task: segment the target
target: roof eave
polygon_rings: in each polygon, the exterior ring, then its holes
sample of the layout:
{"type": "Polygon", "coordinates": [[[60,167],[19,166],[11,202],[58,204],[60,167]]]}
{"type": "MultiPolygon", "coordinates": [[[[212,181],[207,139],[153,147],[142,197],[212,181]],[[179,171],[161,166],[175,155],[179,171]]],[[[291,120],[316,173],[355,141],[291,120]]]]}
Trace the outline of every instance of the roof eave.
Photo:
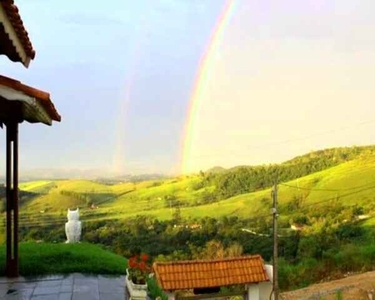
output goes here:
{"type": "MultiPolygon", "coordinates": [[[[19,62],[21,62],[27,69],[29,66],[30,62],[33,58],[27,55],[26,51],[16,32],[7,15],[1,2],[0,0],[0,22],[4,25],[4,29],[8,36],[10,41],[13,45],[15,48],[19,58],[19,62]]],[[[7,55],[9,59],[10,59],[8,55],[7,55]]]]}

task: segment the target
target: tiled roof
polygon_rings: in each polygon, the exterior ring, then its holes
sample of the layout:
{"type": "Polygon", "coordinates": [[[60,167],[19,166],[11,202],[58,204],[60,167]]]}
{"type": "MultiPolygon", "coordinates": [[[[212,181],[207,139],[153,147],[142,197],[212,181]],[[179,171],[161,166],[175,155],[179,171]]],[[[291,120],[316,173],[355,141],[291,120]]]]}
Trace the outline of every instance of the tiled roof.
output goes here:
{"type": "Polygon", "coordinates": [[[207,288],[225,286],[263,282],[269,280],[266,271],[263,260],[258,254],[254,256],[248,256],[217,260],[198,260],[194,261],[160,262],[154,263],[153,268],[157,279],[162,289],[171,291],[176,290],[181,290],[199,288],[207,288]]]}
{"type": "Polygon", "coordinates": [[[25,95],[36,99],[36,100],[44,110],[47,114],[50,119],[56,121],[61,121],[61,117],[57,111],[53,103],[50,98],[50,94],[48,93],[34,88],[23,84],[16,80],[0,75],[0,86],[2,86],[21,93],[25,95]]]}
{"type": "Polygon", "coordinates": [[[35,57],[35,50],[34,50],[28,35],[28,33],[25,28],[18,9],[13,0],[0,0],[0,4],[1,4],[6,14],[16,33],[18,38],[22,44],[23,47],[28,57],[32,59],[36,58],[35,57]]]}

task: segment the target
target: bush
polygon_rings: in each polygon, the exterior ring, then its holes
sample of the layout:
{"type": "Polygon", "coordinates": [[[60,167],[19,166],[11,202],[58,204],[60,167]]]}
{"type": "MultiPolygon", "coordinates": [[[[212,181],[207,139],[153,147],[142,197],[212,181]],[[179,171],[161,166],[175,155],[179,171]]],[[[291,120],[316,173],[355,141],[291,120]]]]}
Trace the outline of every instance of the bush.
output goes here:
{"type": "Polygon", "coordinates": [[[163,300],[168,300],[168,298],[167,296],[158,285],[155,279],[152,277],[153,278],[149,278],[147,282],[149,294],[150,298],[154,300],[158,297],[159,297],[163,300]]]}
{"type": "Polygon", "coordinates": [[[353,245],[346,245],[344,249],[343,249],[339,252],[334,257],[337,268],[344,272],[349,272],[353,271],[360,270],[364,264],[363,260],[361,255],[359,255],[358,247],[357,247],[353,245]]]}

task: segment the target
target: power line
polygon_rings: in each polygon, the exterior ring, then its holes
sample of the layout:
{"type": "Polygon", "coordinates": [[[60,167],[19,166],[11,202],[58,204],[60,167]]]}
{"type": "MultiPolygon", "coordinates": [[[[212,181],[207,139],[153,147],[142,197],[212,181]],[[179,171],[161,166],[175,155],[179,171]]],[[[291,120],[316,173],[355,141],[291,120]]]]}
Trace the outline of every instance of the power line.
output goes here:
{"type": "Polygon", "coordinates": [[[332,192],[339,192],[343,191],[354,190],[368,186],[375,183],[375,182],[371,182],[364,185],[349,188],[341,189],[326,189],[312,188],[300,187],[287,184],[280,183],[279,185],[300,190],[315,191],[332,192]]]}
{"type": "MultiPolygon", "coordinates": [[[[67,220],[61,216],[57,218],[53,217],[49,220],[45,220],[45,222],[41,221],[42,220],[21,219],[20,226],[42,226],[55,225],[59,224],[60,225],[67,220]]],[[[303,188],[299,187],[299,189],[313,190],[332,191],[337,191],[335,192],[343,191],[356,190],[360,188],[367,187],[360,190],[342,195],[340,195],[340,199],[341,198],[357,194],[363,191],[370,190],[375,188],[374,186],[366,187],[372,183],[368,183],[368,184],[351,188],[343,189],[339,190],[323,189],[311,189],[303,188]]],[[[338,198],[334,197],[329,197],[331,198],[324,199],[320,201],[305,205],[298,210],[303,211],[307,208],[329,202],[338,198]]],[[[108,218],[106,219],[81,219],[82,221],[87,222],[97,222],[105,220],[118,220],[122,218],[108,218]]],[[[256,221],[272,216],[268,213],[269,214],[259,215],[255,218],[247,219],[251,222],[256,221]]],[[[293,188],[298,188],[298,187],[286,184],[281,184],[281,185],[293,188]]],[[[35,216],[41,217],[41,215],[37,214],[32,214],[35,216]]],[[[2,221],[5,222],[5,219],[2,221]]],[[[49,215],[50,217],[53,215],[49,215]]]]}
{"type": "MultiPolygon", "coordinates": [[[[313,203],[307,204],[296,210],[299,211],[303,211],[309,208],[309,207],[319,205],[330,202],[337,199],[337,197],[330,197],[313,203]]],[[[364,191],[368,190],[375,189],[375,185],[370,187],[361,189],[361,190],[345,194],[338,196],[341,198],[342,198],[357,194],[364,191]]],[[[247,219],[247,221],[252,222],[258,221],[268,217],[272,217],[272,213],[268,213],[268,214],[259,215],[259,216],[249,219],[247,219]]],[[[352,206],[348,206],[346,207],[350,207],[352,206]]]]}
{"type": "MultiPolygon", "coordinates": [[[[327,198],[323,200],[316,202],[305,205],[301,208],[298,210],[302,210],[302,211],[309,207],[322,204],[325,203],[330,202],[337,199],[337,197],[330,197],[332,198],[327,198]]],[[[342,198],[357,194],[363,191],[374,189],[375,189],[375,186],[372,186],[368,188],[365,188],[361,190],[355,192],[344,194],[339,196],[339,198],[342,198]]]]}

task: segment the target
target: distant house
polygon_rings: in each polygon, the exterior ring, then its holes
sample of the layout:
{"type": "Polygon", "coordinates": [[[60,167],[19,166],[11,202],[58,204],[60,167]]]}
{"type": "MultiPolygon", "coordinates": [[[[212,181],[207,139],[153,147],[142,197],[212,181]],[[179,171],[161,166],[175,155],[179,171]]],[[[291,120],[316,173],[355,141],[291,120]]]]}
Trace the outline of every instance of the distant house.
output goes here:
{"type": "Polygon", "coordinates": [[[177,228],[187,228],[187,225],[176,224],[172,227],[177,228]]]}
{"type": "Polygon", "coordinates": [[[245,299],[258,300],[264,300],[275,299],[271,296],[272,292],[272,266],[264,265],[263,259],[258,255],[215,260],[198,260],[186,261],[164,262],[157,262],[153,264],[154,273],[159,285],[167,294],[169,300],[181,299],[185,298],[189,299],[198,298],[217,298],[237,296],[241,296],[245,299]],[[241,285],[245,287],[244,292],[221,293],[219,288],[224,287],[233,286],[234,285],[241,285]]]}
{"type": "Polygon", "coordinates": [[[197,223],[193,224],[191,224],[190,223],[189,228],[193,230],[198,229],[202,228],[201,227],[201,225],[197,223]]]}
{"type": "Polygon", "coordinates": [[[291,226],[291,229],[294,231],[302,231],[304,227],[304,225],[302,224],[297,223],[293,223],[291,226]]]}
{"type": "Polygon", "coordinates": [[[356,217],[358,218],[356,219],[361,220],[365,220],[371,217],[368,215],[360,215],[356,217]]]}

